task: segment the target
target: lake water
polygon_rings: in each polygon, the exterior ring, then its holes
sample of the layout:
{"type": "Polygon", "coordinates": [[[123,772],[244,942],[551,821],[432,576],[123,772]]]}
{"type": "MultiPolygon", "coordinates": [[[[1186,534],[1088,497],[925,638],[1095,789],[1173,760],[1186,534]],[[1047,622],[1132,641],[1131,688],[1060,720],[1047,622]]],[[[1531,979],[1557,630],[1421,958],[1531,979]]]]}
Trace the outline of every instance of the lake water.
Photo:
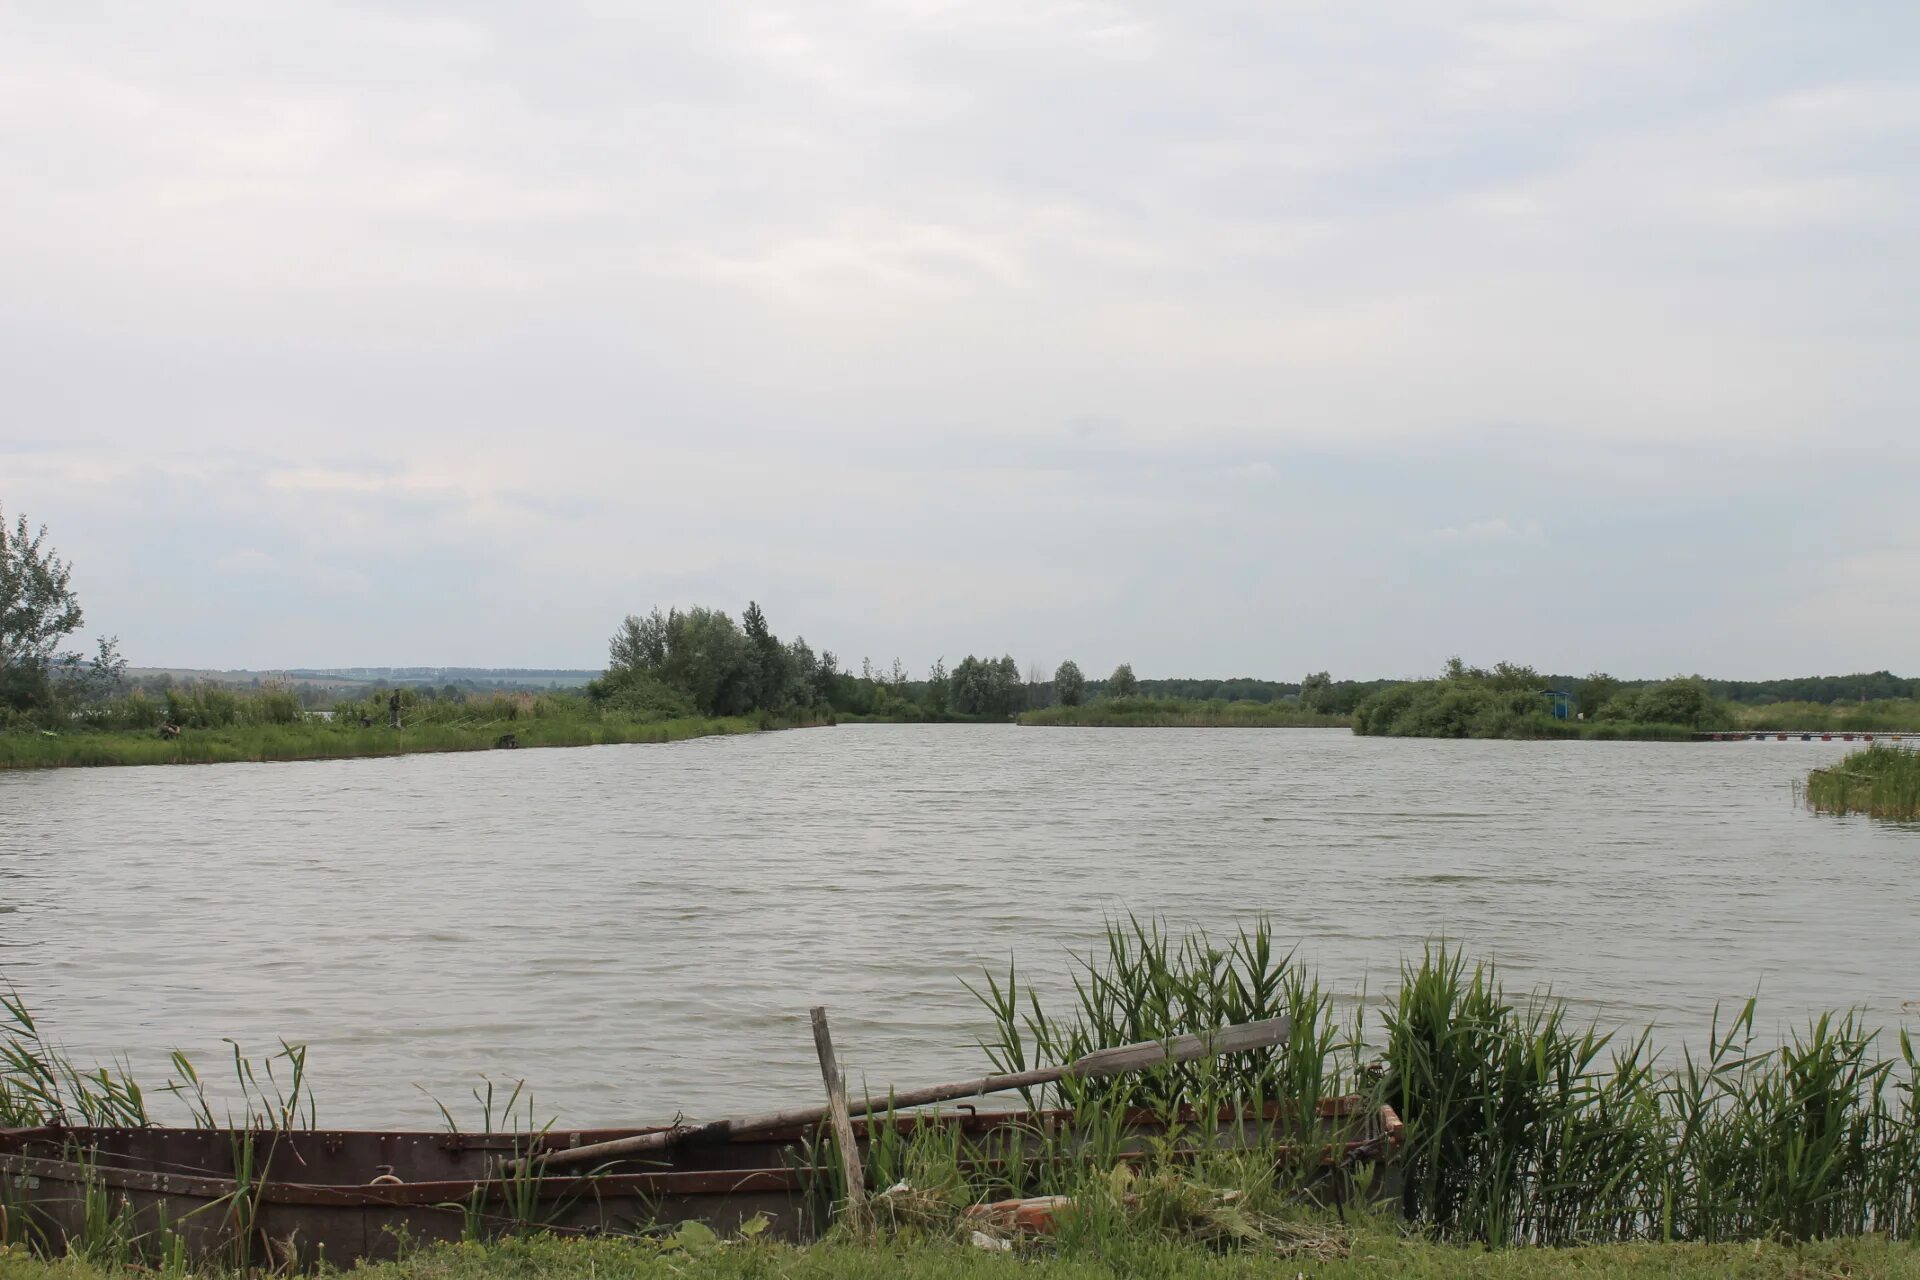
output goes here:
{"type": "Polygon", "coordinates": [[[1814,816],[1795,806],[1790,784],[1848,749],[1839,743],[1628,744],[1400,741],[1286,730],[1060,730],[876,725],[636,746],[286,764],[0,773],[0,973],[80,1057],[126,1053],[152,1088],[173,1046],[218,1069],[228,1036],[259,1052],[284,1037],[309,1043],[323,1124],[436,1123],[426,1090],[476,1124],[468,1089],[482,1077],[531,1080],[539,1113],[573,1124],[654,1122],[814,1099],[820,1090],[805,1010],[830,1005],[843,1064],[876,1086],[953,1078],[983,1069],[980,1013],[958,979],[1011,955],[1054,981],[1111,912],[1133,911],[1216,928],[1264,912],[1340,992],[1383,994],[1403,957],[1443,933],[1504,964],[1512,987],[1548,983],[1587,1012],[1660,1026],[1663,1039],[1700,1038],[1713,1005],[1759,992],[1768,1028],[1829,1007],[1858,1005],[1886,1024],[1920,996],[1920,828],[1814,816]]]}

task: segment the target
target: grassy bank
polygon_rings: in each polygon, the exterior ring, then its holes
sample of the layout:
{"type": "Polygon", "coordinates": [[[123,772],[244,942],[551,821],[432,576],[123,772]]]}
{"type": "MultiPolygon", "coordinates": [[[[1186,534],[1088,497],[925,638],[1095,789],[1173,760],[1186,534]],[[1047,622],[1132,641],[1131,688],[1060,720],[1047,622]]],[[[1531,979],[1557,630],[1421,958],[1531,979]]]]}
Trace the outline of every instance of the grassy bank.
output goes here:
{"type": "Polygon", "coordinates": [[[1140,696],[1097,700],[1081,706],[1057,706],[1020,713],[1017,719],[1020,725],[1042,727],[1206,727],[1229,728],[1340,728],[1349,725],[1347,717],[1316,713],[1295,702],[1221,701],[1201,701],[1140,696]]]}
{"type": "Polygon", "coordinates": [[[1911,820],[1920,819],[1920,751],[1888,746],[1873,746],[1849,754],[1833,766],[1812,770],[1804,789],[1805,800],[1814,811],[1833,813],[1863,813],[1875,817],[1911,820]]]}
{"type": "MultiPolygon", "coordinates": [[[[1222,1253],[1193,1245],[1115,1242],[1098,1249],[1050,1248],[1009,1255],[953,1244],[849,1243],[798,1249],[769,1244],[731,1244],[690,1252],[614,1241],[540,1238],[420,1250],[402,1261],[354,1269],[365,1280],[529,1280],[534,1277],[591,1280],[1105,1280],[1115,1276],[1191,1280],[1238,1280],[1245,1277],[1327,1280],[1452,1280],[1459,1276],[1477,1280],[1669,1280],[1713,1277],[1737,1280],[1822,1280],[1831,1276],[1902,1280],[1920,1279],[1920,1249],[1876,1239],[1808,1244],[1598,1246],[1551,1251],[1527,1250],[1489,1251],[1415,1241],[1382,1230],[1359,1234],[1344,1259],[1300,1261],[1243,1253],[1222,1253]]],[[[0,1252],[0,1280],[124,1280],[155,1275],[154,1271],[72,1259],[41,1261],[17,1249],[0,1252]]]]}
{"type": "Polygon", "coordinates": [[[518,747],[569,747],[629,743],[662,743],[697,737],[754,732],[764,728],[797,727],[811,722],[740,717],[722,718],[693,717],[651,722],[585,714],[565,718],[481,719],[466,724],[423,722],[397,729],[309,719],[289,724],[239,724],[200,729],[184,728],[178,737],[164,740],[151,731],[78,730],[57,734],[36,732],[0,734],[0,769],[317,760],[492,749],[509,733],[518,747]]]}

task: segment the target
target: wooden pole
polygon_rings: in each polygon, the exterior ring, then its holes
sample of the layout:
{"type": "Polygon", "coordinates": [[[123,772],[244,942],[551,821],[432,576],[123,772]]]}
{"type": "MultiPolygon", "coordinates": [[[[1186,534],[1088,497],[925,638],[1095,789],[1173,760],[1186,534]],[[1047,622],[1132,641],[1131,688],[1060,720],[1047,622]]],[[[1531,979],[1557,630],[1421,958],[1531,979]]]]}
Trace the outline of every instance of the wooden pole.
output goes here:
{"type": "MultiPolygon", "coordinates": [[[[850,1115],[862,1115],[1024,1088],[1068,1078],[1096,1078],[1284,1044],[1290,1033],[1290,1019],[1280,1017],[1243,1024],[1234,1024],[1207,1032],[1094,1051],[1068,1064],[935,1085],[849,1102],[850,1115]]],[[[816,1124],[828,1115],[828,1107],[813,1105],[696,1125],[662,1129],[586,1145],[542,1152],[506,1166],[509,1172],[520,1172],[531,1162],[550,1167],[667,1148],[691,1141],[724,1141],[733,1136],[816,1124]]]]}
{"type": "Polygon", "coordinates": [[[844,1076],[838,1067],[829,1029],[826,1010],[824,1006],[811,1008],[811,1019],[817,1053],[828,1096],[829,1112],[835,1143],[839,1150],[846,1188],[846,1219],[857,1235],[864,1235],[867,1228],[865,1197],[865,1169],[854,1135],[848,1103],[844,1076]]]}

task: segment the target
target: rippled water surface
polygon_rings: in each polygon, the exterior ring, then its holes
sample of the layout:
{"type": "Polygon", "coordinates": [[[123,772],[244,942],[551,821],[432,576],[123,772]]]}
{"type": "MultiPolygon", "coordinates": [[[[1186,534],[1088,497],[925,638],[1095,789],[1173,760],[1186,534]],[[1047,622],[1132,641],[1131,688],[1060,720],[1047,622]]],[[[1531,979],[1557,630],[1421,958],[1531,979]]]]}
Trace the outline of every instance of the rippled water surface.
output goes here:
{"type": "Polygon", "coordinates": [[[1846,750],[1840,743],[1637,744],[1386,741],[1328,731],[849,726],[687,743],[312,763],[0,773],[0,976],[24,992],[59,1038],[82,1055],[124,1053],[156,1079],[172,1046],[217,1063],[225,1036],[262,1050],[282,1036],[311,1044],[323,1122],[430,1122],[436,1113],[414,1082],[460,1109],[479,1075],[532,1081],[540,1110],[579,1124],[653,1121],[807,1099],[819,1091],[805,1009],[829,1004],[844,1064],[876,1085],[953,1078],[981,1069],[979,1013],[958,978],[1010,954],[1057,979],[1064,949],[1095,937],[1106,914],[1127,909],[1215,927],[1264,911],[1340,991],[1382,994],[1403,955],[1442,933],[1504,962],[1513,985],[1548,983],[1584,1008],[1697,1039],[1715,1001],[1761,992],[1768,1025],[1831,1006],[1861,1005],[1883,1023],[1920,996],[1920,829],[1812,816],[1794,806],[1790,783],[1846,750]]]}

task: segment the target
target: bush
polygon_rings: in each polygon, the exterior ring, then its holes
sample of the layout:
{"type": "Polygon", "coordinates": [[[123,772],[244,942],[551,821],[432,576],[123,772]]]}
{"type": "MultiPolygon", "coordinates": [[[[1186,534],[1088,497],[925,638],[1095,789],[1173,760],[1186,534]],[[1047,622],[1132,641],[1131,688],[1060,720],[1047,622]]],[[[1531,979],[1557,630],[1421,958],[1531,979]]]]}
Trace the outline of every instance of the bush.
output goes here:
{"type": "Polygon", "coordinates": [[[1563,738],[1578,737],[1685,738],[1694,729],[1724,727],[1735,722],[1731,707],[1712,697],[1700,677],[1683,677],[1613,694],[1600,709],[1593,725],[1553,718],[1543,695],[1545,679],[1530,668],[1502,663],[1490,670],[1466,667],[1455,659],[1439,679],[1398,684],[1371,695],[1360,704],[1354,715],[1354,732],[1369,735],[1468,738],[1563,738]]]}
{"type": "Polygon", "coordinates": [[[1730,726],[1735,718],[1731,707],[1712,697],[1704,680],[1697,676],[1673,679],[1613,694],[1595,716],[1601,720],[1684,725],[1694,729],[1730,726]]]}

